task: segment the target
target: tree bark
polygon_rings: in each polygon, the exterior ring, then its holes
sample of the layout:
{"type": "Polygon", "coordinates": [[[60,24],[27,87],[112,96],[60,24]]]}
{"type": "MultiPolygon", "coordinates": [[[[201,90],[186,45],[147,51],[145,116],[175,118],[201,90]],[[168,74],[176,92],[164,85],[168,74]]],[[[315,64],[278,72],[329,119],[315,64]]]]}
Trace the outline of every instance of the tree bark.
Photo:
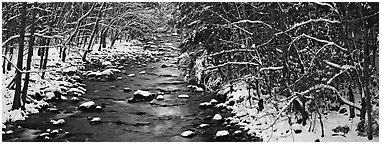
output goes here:
{"type": "MultiPolygon", "coordinates": [[[[29,45],[27,60],[27,68],[26,66],[27,71],[31,69],[31,61],[33,54],[33,49],[34,43],[35,37],[34,39],[35,27],[35,23],[36,17],[35,19],[36,13],[36,12],[33,8],[32,11],[32,18],[31,25],[30,29],[31,29],[30,33],[31,35],[28,43],[29,45]]],[[[30,75],[30,73],[26,73],[23,89],[22,94],[22,100],[24,103],[23,102],[22,107],[25,107],[26,98],[27,94],[28,87],[30,75]]],[[[36,4],[35,2],[34,6],[36,4]]]]}
{"type": "MultiPolygon", "coordinates": [[[[22,107],[21,102],[21,97],[20,99],[21,93],[21,81],[22,73],[18,70],[22,70],[23,60],[24,39],[25,37],[26,18],[27,11],[26,10],[27,3],[23,1],[22,5],[20,19],[20,26],[19,28],[20,32],[19,43],[18,58],[17,65],[18,71],[16,68],[16,77],[15,79],[16,87],[14,99],[12,107],[12,110],[15,110],[20,108],[25,109],[25,107],[22,107]]],[[[22,102],[25,103],[25,102],[26,101],[22,102]]]]}

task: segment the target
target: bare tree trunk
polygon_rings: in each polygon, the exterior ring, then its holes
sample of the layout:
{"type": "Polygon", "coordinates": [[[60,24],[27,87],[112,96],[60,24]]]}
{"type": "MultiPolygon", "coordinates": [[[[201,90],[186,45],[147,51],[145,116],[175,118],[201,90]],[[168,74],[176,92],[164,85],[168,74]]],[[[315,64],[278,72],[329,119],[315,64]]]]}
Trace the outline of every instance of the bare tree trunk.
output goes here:
{"type": "Polygon", "coordinates": [[[88,44],[87,51],[86,49],[82,58],[82,61],[86,61],[86,59],[87,53],[91,51],[91,46],[93,42],[94,36],[95,38],[96,33],[99,23],[99,22],[101,18],[102,10],[105,4],[105,2],[103,2],[100,8],[97,19],[96,18],[96,23],[93,30],[89,41],[89,46],[88,44]]]}
{"type": "MultiPolygon", "coordinates": [[[[35,37],[34,39],[35,25],[35,19],[36,13],[34,9],[32,11],[32,18],[31,25],[30,29],[31,29],[30,33],[31,35],[28,43],[29,45],[27,60],[27,65],[26,69],[29,70],[31,69],[31,61],[33,54],[33,49],[34,43],[35,37]]],[[[26,98],[27,94],[28,87],[30,75],[30,73],[26,73],[23,89],[22,94],[22,100],[24,103],[23,102],[22,107],[25,107],[26,98]]]]}
{"type": "Polygon", "coordinates": [[[364,49],[364,64],[363,68],[364,78],[364,89],[366,101],[367,117],[367,131],[368,139],[371,140],[373,139],[373,136],[372,119],[371,115],[372,111],[371,99],[369,89],[369,76],[370,78],[369,69],[369,64],[370,60],[369,55],[369,49],[367,41],[366,41],[368,37],[368,32],[366,32],[365,35],[363,47],[364,49]]]}
{"type": "MultiPolygon", "coordinates": [[[[354,95],[352,89],[352,85],[350,84],[348,88],[349,92],[348,93],[350,103],[351,102],[355,103],[354,95]]],[[[355,111],[354,107],[351,107],[349,108],[350,112],[350,118],[354,118],[355,116],[355,111]]]]}
{"type": "MultiPolygon", "coordinates": [[[[4,56],[3,63],[3,72],[5,75],[6,69],[6,59],[4,56]]],[[[3,55],[4,55],[5,57],[8,52],[10,48],[7,44],[5,47],[5,51],[3,55]]]]}
{"type": "MultiPolygon", "coordinates": [[[[13,56],[14,52],[13,53],[14,47],[12,46],[10,46],[10,56],[9,60],[13,61],[12,60],[13,56]]],[[[12,67],[11,63],[9,61],[7,65],[7,70],[10,71],[12,67]]]]}
{"type": "MultiPolygon", "coordinates": [[[[43,69],[46,70],[48,58],[49,52],[49,48],[46,48],[45,51],[45,56],[43,64],[43,69]]],[[[47,41],[45,43],[47,47],[48,46],[50,45],[50,39],[44,39],[47,41]]],[[[46,72],[43,72],[41,78],[44,79],[45,73],[46,72]]]]}
{"type": "MultiPolygon", "coordinates": [[[[40,49],[39,47],[39,52],[38,52],[40,55],[40,69],[42,69],[43,68],[43,64],[44,60],[45,50],[48,48],[41,47],[40,49]]],[[[45,46],[45,40],[44,39],[46,38],[39,38],[40,40],[40,46],[45,46]]]]}
{"type": "MultiPolygon", "coordinates": [[[[25,109],[25,107],[22,107],[21,102],[21,97],[20,99],[21,93],[21,80],[22,74],[19,70],[22,70],[23,60],[23,55],[24,41],[25,35],[26,17],[27,12],[26,9],[27,3],[23,1],[22,5],[20,19],[20,24],[19,31],[20,29],[19,46],[18,55],[17,68],[19,69],[18,71],[16,68],[16,77],[15,79],[16,87],[14,99],[12,107],[12,110],[15,110],[20,108],[25,109]]],[[[25,103],[25,101],[22,102],[25,103]]]]}

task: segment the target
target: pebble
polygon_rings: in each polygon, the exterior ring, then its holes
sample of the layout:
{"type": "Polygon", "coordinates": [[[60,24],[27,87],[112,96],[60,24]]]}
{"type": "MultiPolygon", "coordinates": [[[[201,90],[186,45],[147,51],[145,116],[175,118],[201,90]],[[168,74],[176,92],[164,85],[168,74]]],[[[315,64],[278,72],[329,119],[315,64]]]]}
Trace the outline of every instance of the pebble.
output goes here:
{"type": "Polygon", "coordinates": [[[183,94],[179,95],[178,94],[178,98],[189,98],[189,95],[183,94]]]}
{"type": "Polygon", "coordinates": [[[215,114],[213,118],[213,120],[222,120],[222,116],[219,114],[215,114]]]}
{"type": "Polygon", "coordinates": [[[193,131],[186,131],[182,133],[181,136],[184,137],[188,138],[192,137],[196,135],[193,131]]]}
{"type": "Polygon", "coordinates": [[[216,134],[216,137],[222,137],[230,135],[228,134],[230,133],[226,130],[220,130],[222,131],[218,131],[216,134]]]}

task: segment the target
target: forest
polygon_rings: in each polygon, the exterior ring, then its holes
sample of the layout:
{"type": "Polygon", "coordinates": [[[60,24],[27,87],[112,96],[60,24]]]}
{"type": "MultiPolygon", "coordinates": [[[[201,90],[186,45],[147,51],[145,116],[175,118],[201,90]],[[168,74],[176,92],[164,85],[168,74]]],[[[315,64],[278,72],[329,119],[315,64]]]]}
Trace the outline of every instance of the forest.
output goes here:
{"type": "Polygon", "coordinates": [[[170,2],[2,2],[2,141],[138,141],[198,141],[313,142],[379,142],[379,2],[170,2]]]}

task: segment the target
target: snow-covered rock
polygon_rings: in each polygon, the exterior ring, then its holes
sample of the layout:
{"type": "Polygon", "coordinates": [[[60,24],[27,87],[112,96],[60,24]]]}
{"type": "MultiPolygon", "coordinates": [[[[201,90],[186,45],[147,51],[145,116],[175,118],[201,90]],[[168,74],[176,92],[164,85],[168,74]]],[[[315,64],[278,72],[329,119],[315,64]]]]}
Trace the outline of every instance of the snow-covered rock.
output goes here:
{"type": "Polygon", "coordinates": [[[96,106],[95,110],[96,109],[98,111],[102,111],[103,110],[101,106],[96,106]]]}
{"type": "Polygon", "coordinates": [[[95,117],[90,120],[90,124],[98,124],[102,122],[101,118],[99,117],[95,117]]]}
{"type": "Polygon", "coordinates": [[[199,92],[203,92],[205,90],[203,88],[199,87],[198,87],[193,91],[199,92]]]}
{"type": "Polygon", "coordinates": [[[178,94],[178,98],[189,98],[189,95],[183,94],[179,95],[178,94]]]}
{"type": "Polygon", "coordinates": [[[66,101],[68,100],[68,98],[64,96],[61,96],[61,100],[66,101]]]}
{"type": "Polygon", "coordinates": [[[200,124],[199,127],[202,128],[209,127],[211,125],[207,124],[200,124]]]}
{"type": "Polygon", "coordinates": [[[77,88],[71,88],[66,92],[70,93],[74,93],[75,92],[79,93],[83,95],[85,94],[85,92],[77,88]]]}
{"type": "Polygon", "coordinates": [[[13,131],[11,130],[9,130],[4,133],[8,134],[13,134],[13,131]]]}
{"type": "Polygon", "coordinates": [[[132,90],[129,88],[124,88],[123,91],[126,92],[130,92],[132,90]]]}
{"type": "Polygon", "coordinates": [[[189,138],[192,137],[196,135],[197,134],[192,131],[188,130],[189,131],[185,131],[180,135],[183,137],[189,138]]]}
{"type": "Polygon", "coordinates": [[[148,100],[146,101],[150,100],[153,100],[153,96],[151,92],[148,91],[138,90],[134,92],[134,96],[133,98],[137,100],[148,100]]]}
{"type": "Polygon", "coordinates": [[[72,97],[71,100],[72,101],[76,102],[80,100],[76,97],[72,97]]]}
{"type": "Polygon", "coordinates": [[[233,135],[241,135],[242,133],[242,131],[241,130],[237,130],[235,131],[234,131],[233,135]]]}
{"type": "Polygon", "coordinates": [[[54,135],[59,134],[59,130],[57,129],[53,130],[49,133],[54,135]]]}
{"type": "Polygon", "coordinates": [[[95,107],[95,102],[91,101],[87,101],[89,102],[82,103],[79,107],[78,109],[86,110],[90,110],[95,108],[96,106],[95,107]]]}
{"type": "Polygon", "coordinates": [[[204,108],[213,106],[212,105],[212,103],[208,102],[202,102],[204,103],[201,103],[200,102],[199,107],[204,108]]]}
{"type": "Polygon", "coordinates": [[[216,138],[220,137],[224,137],[229,135],[229,132],[226,130],[221,130],[217,132],[215,136],[216,136],[216,138]]]}
{"type": "Polygon", "coordinates": [[[215,114],[213,118],[213,120],[222,120],[222,116],[219,114],[215,114]]]}
{"type": "Polygon", "coordinates": [[[212,104],[217,104],[219,102],[215,99],[213,99],[209,102],[212,104]]]}
{"type": "Polygon", "coordinates": [[[164,96],[162,95],[158,95],[156,99],[159,100],[164,100],[164,96]]]}
{"type": "Polygon", "coordinates": [[[113,64],[109,61],[105,61],[101,64],[104,66],[108,66],[113,64]]]}
{"type": "Polygon", "coordinates": [[[219,109],[223,109],[227,107],[228,106],[224,103],[220,103],[215,106],[215,107],[219,109]]]}
{"type": "Polygon", "coordinates": [[[60,126],[65,124],[65,120],[64,119],[61,119],[57,120],[52,120],[49,122],[53,124],[52,125],[56,126],[60,126]]]}

